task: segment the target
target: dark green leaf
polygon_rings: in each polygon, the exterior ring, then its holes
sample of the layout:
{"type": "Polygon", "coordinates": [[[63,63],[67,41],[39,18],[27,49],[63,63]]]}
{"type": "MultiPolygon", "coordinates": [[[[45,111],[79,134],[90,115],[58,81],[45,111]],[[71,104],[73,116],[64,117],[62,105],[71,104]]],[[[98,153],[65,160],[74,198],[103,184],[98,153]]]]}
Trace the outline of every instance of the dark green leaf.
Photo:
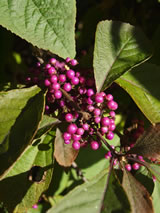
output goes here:
{"type": "Polygon", "coordinates": [[[66,1],[61,0],[57,1],[49,0],[20,0],[22,1],[16,0],[0,0],[0,24],[10,30],[14,33],[25,39],[30,42],[35,46],[48,50],[64,58],[69,57],[73,58],[75,55],[75,43],[74,34],[76,9],[75,4],[75,0],[64,0],[66,1]]]}
{"type": "Polygon", "coordinates": [[[96,83],[97,91],[103,90],[108,87],[111,83],[127,71],[146,60],[151,56],[152,52],[150,43],[140,29],[125,23],[113,21],[103,21],[98,24],[97,28],[95,41],[94,58],[94,72],[96,83]]]}
{"type": "Polygon", "coordinates": [[[67,167],[71,166],[72,162],[76,159],[77,156],[79,151],[72,148],[72,143],[68,144],[65,144],[62,135],[63,134],[59,128],[57,128],[56,132],[56,136],[54,148],[54,157],[55,157],[57,162],[62,166],[67,167]]]}
{"type": "Polygon", "coordinates": [[[47,213],[53,213],[51,212],[58,213],[69,213],[73,212],[80,213],[99,213],[101,208],[101,203],[103,196],[104,190],[106,183],[107,177],[107,173],[108,172],[104,171],[101,173],[92,179],[92,180],[77,187],[67,195],[60,201],[59,201],[57,205],[53,206],[50,210],[47,211],[47,213]]]}
{"type": "Polygon", "coordinates": [[[160,76],[160,67],[153,64],[145,63],[144,63],[121,77],[117,80],[115,81],[125,90],[126,90],[133,99],[137,105],[144,114],[151,122],[152,123],[156,123],[160,122],[160,91],[160,86],[159,82],[160,76]]]}
{"type": "Polygon", "coordinates": [[[152,196],[153,201],[154,213],[159,213],[160,207],[160,201],[159,203],[160,197],[160,183],[157,181],[156,180],[154,190],[152,196]]]}
{"type": "Polygon", "coordinates": [[[12,166],[25,149],[31,142],[36,132],[44,110],[44,93],[39,91],[37,87],[21,90],[15,90],[15,97],[14,95],[14,91],[2,94],[2,109],[1,113],[2,113],[1,117],[4,124],[7,128],[6,136],[3,140],[3,144],[0,144],[3,152],[5,146],[5,153],[0,155],[0,161],[4,163],[0,168],[0,177],[8,169],[12,166]],[[6,110],[5,108],[6,105],[6,110]]]}
{"type": "Polygon", "coordinates": [[[155,212],[153,210],[152,202],[148,192],[144,186],[134,178],[132,174],[124,169],[123,179],[122,184],[130,202],[131,206],[131,212],[134,213],[151,213],[155,212]]]}
{"type": "Polygon", "coordinates": [[[3,176],[3,180],[0,181],[0,201],[2,201],[9,211],[14,213],[23,212],[27,212],[27,209],[37,202],[42,193],[47,189],[50,183],[52,175],[53,161],[53,147],[52,140],[53,140],[51,135],[43,135],[40,140],[39,145],[35,146],[28,146],[24,152],[16,162],[7,174],[3,176]],[[41,150],[42,145],[48,147],[48,149],[41,150]],[[36,167],[40,169],[32,171],[36,167]]]}

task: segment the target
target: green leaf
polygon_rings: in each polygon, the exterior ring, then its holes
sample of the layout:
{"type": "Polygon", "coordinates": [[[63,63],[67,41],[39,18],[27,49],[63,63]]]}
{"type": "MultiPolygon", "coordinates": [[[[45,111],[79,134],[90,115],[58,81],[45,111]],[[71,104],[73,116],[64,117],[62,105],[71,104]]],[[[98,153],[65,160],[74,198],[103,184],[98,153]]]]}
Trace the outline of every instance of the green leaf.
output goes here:
{"type": "Polygon", "coordinates": [[[145,163],[147,168],[152,174],[152,175],[156,177],[156,181],[157,179],[160,183],[160,165],[155,164],[151,163],[145,163]]]}
{"type": "Polygon", "coordinates": [[[56,125],[60,123],[61,122],[57,119],[56,118],[45,115],[43,115],[43,117],[40,123],[40,125],[37,132],[36,137],[37,138],[44,134],[54,127],[56,125]]]}
{"type": "Polygon", "coordinates": [[[102,213],[111,213],[115,212],[120,213],[130,213],[131,211],[130,207],[130,203],[129,202],[126,194],[121,185],[116,177],[112,171],[109,181],[109,184],[104,197],[104,201],[102,207],[102,213]]]}
{"type": "Polygon", "coordinates": [[[1,113],[0,117],[3,124],[2,128],[3,134],[7,134],[6,135],[1,144],[1,150],[0,161],[4,163],[0,168],[0,176],[2,176],[5,171],[10,168],[10,167],[18,158],[24,150],[31,142],[36,132],[44,110],[44,93],[38,88],[33,86],[33,88],[18,90],[14,90],[7,93],[1,93],[1,113]],[[6,130],[5,132],[3,126],[6,126],[6,130]]]}
{"type": "Polygon", "coordinates": [[[61,130],[58,127],[56,131],[56,136],[54,148],[54,157],[55,157],[57,162],[62,166],[67,167],[71,166],[72,163],[76,158],[78,154],[79,150],[76,150],[72,148],[72,143],[68,144],[66,144],[64,143],[64,139],[63,139],[61,130]]]}
{"type": "Polygon", "coordinates": [[[123,89],[127,91],[132,98],[140,109],[144,114],[150,121],[152,123],[156,123],[160,122],[160,91],[160,86],[159,82],[160,74],[160,67],[155,65],[154,64],[144,63],[121,77],[117,80],[116,81],[123,89]]]}
{"type": "Polygon", "coordinates": [[[104,190],[106,183],[107,177],[107,173],[108,172],[104,171],[101,173],[92,179],[92,180],[77,187],[67,195],[60,201],[59,201],[57,205],[53,206],[52,208],[47,211],[47,213],[53,213],[51,212],[58,213],[68,213],[72,212],[81,213],[91,213],[89,212],[95,213],[99,213],[101,208],[101,203],[103,196],[104,190]]]}
{"type": "Polygon", "coordinates": [[[140,29],[125,23],[113,21],[101,21],[97,26],[95,41],[94,56],[93,67],[94,65],[94,72],[96,83],[96,87],[98,92],[106,88],[115,80],[127,71],[146,60],[151,56],[152,52],[150,43],[140,29]]]}
{"type": "Polygon", "coordinates": [[[157,159],[159,159],[160,157],[160,140],[159,142],[160,134],[160,123],[153,126],[152,126],[145,131],[138,139],[134,147],[128,151],[128,154],[134,153],[135,154],[142,155],[144,157],[151,157],[157,159]]]}
{"type": "Polygon", "coordinates": [[[75,21],[76,11],[75,0],[64,0],[66,1],[61,0],[57,1],[49,0],[20,0],[22,1],[16,0],[0,0],[0,24],[4,27],[10,30],[14,33],[36,46],[43,49],[48,50],[64,58],[69,57],[73,58],[75,55],[75,44],[74,35],[75,21]]]}
{"type": "Polygon", "coordinates": [[[10,212],[16,213],[21,212],[27,212],[27,209],[37,202],[42,193],[47,189],[50,183],[52,175],[53,161],[53,151],[52,136],[48,134],[49,135],[43,135],[40,140],[39,144],[36,146],[30,145],[24,152],[9,171],[8,174],[3,177],[3,180],[0,181],[0,201],[4,203],[4,204],[10,212]],[[36,165],[39,169],[37,172],[31,172],[36,165]],[[40,145],[44,147],[46,145],[48,149],[41,150],[40,145]],[[40,181],[41,178],[38,177],[39,173],[41,177],[42,175],[42,180],[40,181]],[[35,181],[35,176],[36,178],[37,181],[35,181]]]}
{"type": "Polygon", "coordinates": [[[153,210],[152,202],[148,192],[144,186],[134,178],[132,174],[124,169],[123,178],[122,184],[125,190],[131,205],[131,212],[134,213],[151,213],[155,212],[153,210]]]}
{"type": "Polygon", "coordinates": [[[160,197],[160,183],[156,181],[155,184],[154,190],[152,196],[153,201],[154,213],[159,213],[160,207],[160,201],[159,203],[160,197]]]}

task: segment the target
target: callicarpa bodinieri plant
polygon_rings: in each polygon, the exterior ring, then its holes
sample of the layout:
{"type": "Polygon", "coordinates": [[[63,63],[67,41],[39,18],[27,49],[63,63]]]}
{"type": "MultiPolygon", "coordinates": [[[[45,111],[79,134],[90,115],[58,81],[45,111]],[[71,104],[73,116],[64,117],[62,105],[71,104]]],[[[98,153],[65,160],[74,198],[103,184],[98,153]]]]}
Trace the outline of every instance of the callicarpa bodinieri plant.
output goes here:
{"type": "Polygon", "coordinates": [[[159,213],[160,175],[160,90],[159,37],[160,33],[158,21],[160,7],[158,1],[142,1],[134,0],[129,2],[125,0],[119,2],[102,0],[98,1],[61,0],[57,1],[29,0],[0,0],[0,40],[1,44],[0,87],[0,212],[9,213],[82,213],[115,213],[159,213]]]}

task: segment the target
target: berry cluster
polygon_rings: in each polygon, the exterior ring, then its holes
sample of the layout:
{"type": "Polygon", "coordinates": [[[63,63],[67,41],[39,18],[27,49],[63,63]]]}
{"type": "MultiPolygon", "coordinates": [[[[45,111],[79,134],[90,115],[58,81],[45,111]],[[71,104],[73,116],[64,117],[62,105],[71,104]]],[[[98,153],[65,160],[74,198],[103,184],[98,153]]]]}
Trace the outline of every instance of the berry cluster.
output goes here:
{"type": "Polygon", "coordinates": [[[59,112],[59,119],[64,120],[67,122],[66,130],[63,134],[64,143],[67,144],[72,143],[72,147],[76,150],[89,144],[93,150],[97,150],[101,145],[99,137],[97,135],[97,130],[101,135],[105,135],[108,140],[112,140],[114,136],[115,124],[115,111],[118,107],[118,104],[114,100],[112,95],[104,93],[105,92],[96,93],[95,85],[93,77],[88,79],[81,75],[81,73],[74,70],[73,67],[78,64],[77,60],[68,58],[67,57],[65,62],[61,62],[52,57],[46,65],[41,65],[39,62],[35,71],[31,70],[33,75],[27,78],[27,81],[35,83],[41,86],[45,86],[47,89],[45,112],[48,114],[54,113],[57,108],[59,112]]]}

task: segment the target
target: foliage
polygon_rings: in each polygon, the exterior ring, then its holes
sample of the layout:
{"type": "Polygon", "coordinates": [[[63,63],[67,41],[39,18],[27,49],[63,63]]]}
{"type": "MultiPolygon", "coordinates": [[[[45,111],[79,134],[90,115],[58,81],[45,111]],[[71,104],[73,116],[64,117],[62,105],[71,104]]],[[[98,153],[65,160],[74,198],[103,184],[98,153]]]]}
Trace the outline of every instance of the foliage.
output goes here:
{"type": "Polygon", "coordinates": [[[158,0],[150,1],[139,0],[123,1],[90,0],[86,1],[74,0],[26,0],[0,0],[0,7],[0,54],[1,58],[0,71],[0,174],[0,212],[17,213],[27,213],[46,212],[50,213],[77,212],[110,213],[114,212],[127,213],[159,212],[160,183],[160,148],[159,144],[160,120],[160,92],[159,76],[160,71],[159,56],[159,43],[160,27],[158,22],[160,14],[160,5],[158,0]]]}

